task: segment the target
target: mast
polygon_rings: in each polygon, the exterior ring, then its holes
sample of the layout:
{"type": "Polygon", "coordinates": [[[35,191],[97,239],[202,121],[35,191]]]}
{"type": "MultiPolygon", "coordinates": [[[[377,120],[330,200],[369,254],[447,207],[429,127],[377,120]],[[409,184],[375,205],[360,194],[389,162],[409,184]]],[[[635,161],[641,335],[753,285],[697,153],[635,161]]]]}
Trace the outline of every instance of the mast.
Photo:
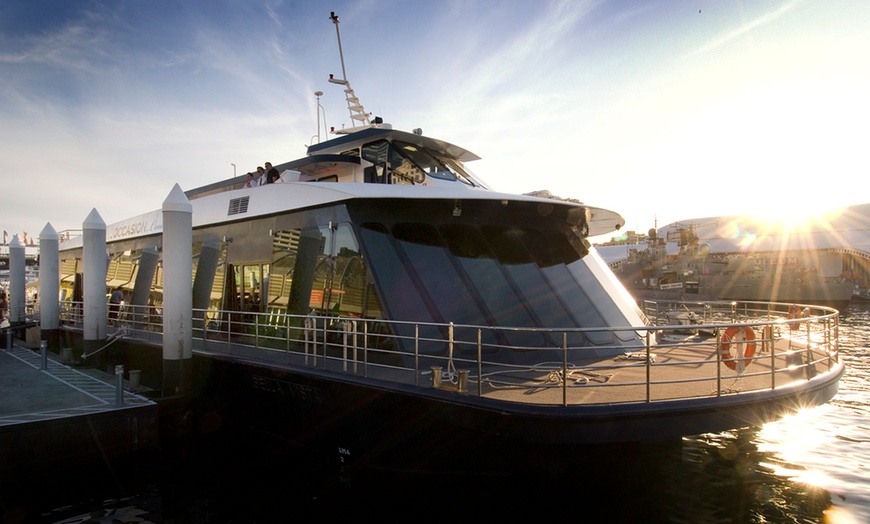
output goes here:
{"type": "Polygon", "coordinates": [[[348,109],[351,120],[367,126],[371,125],[370,114],[365,111],[349,82],[346,77],[346,73],[341,42],[339,26],[339,17],[332,11],[329,18],[335,25],[339,49],[342,72],[342,79],[334,79],[334,75],[330,74],[328,81],[335,84],[343,85],[348,109]]]}

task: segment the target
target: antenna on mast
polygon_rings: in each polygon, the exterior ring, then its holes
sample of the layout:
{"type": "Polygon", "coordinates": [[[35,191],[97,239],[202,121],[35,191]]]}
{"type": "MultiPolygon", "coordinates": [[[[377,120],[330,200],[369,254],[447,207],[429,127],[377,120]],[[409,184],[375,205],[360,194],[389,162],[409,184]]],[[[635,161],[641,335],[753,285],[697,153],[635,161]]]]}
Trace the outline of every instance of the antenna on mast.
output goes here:
{"type": "Polygon", "coordinates": [[[330,74],[328,81],[335,84],[343,85],[346,98],[347,105],[351,119],[364,125],[372,125],[369,118],[370,114],[365,111],[349,82],[346,77],[346,74],[342,48],[339,27],[339,19],[335,12],[331,12],[329,18],[335,25],[339,49],[342,71],[342,79],[334,79],[334,75],[330,74]]]}

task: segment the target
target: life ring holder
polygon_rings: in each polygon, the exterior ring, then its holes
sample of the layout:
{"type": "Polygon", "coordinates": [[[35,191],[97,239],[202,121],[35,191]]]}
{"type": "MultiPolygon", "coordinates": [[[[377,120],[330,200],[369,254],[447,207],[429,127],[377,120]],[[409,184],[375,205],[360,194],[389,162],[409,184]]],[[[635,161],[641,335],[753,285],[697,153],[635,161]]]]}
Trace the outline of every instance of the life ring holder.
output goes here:
{"type": "Polygon", "coordinates": [[[797,304],[793,304],[789,306],[788,315],[789,321],[789,328],[792,332],[800,329],[802,323],[799,319],[803,318],[803,311],[801,307],[797,304]]]}
{"type": "Polygon", "coordinates": [[[740,371],[749,365],[743,361],[747,360],[751,363],[756,350],[756,336],[754,330],[748,326],[733,326],[726,329],[721,338],[720,343],[720,356],[724,364],[729,368],[733,370],[738,370],[738,363],[741,367],[740,371]],[[739,349],[738,349],[736,358],[731,356],[731,344],[733,343],[739,347],[743,347],[742,355],[739,349]],[[735,341],[735,337],[742,331],[744,339],[735,341]]]}

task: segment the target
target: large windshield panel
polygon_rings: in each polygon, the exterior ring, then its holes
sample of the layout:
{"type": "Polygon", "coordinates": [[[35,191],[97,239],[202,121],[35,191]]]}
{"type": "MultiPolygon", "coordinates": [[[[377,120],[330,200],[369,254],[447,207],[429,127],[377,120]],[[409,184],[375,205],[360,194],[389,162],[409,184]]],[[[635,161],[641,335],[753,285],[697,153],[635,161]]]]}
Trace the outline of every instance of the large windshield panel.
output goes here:
{"type": "Polygon", "coordinates": [[[417,145],[402,141],[393,141],[380,140],[363,145],[361,157],[373,165],[364,169],[367,171],[366,182],[399,184],[403,183],[424,184],[427,177],[448,181],[460,181],[470,186],[485,187],[462,163],[454,159],[439,157],[429,150],[417,145]]]}
{"type": "Polygon", "coordinates": [[[444,180],[457,180],[452,171],[442,162],[423,148],[409,143],[399,141],[395,141],[394,145],[402,155],[406,156],[417,168],[427,175],[444,180]]]}
{"type": "MultiPolygon", "coordinates": [[[[524,228],[496,226],[487,226],[481,229],[484,237],[502,263],[502,268],[513,281],[528,308],[534,312],[535,324],[540,327],[561,327],[578,325],[578,319],[571,315],[570,307],[562,298],[563,293],[553,287],[559,284],[557,274],[551,270],[548,278],[546,268],[556,266],[558,259],[552,251],[552,246],[538,240],[541,235],[541,231],[524,228]]],[[[567,343],[573,345],[583,345],[585,340],[581,333],[572,333],[567,343]]],[[[551,345],[562,345],[560,340],[550,339],[551,345]]]]}
{"type": "MultiPolygon", "coordinates": [[[[459,271],[453,262],[450,251],[446,247],[442,236],[431,224],[407,223],[400,223],[393,226],[393,234],[398,243],[397,247],[407,259],[419,278],[432,305],[443,322],[454,322],[466,324],[481,325],[490,324],[479,300],[480,296],[472,293],[468,276],[459,271]]],[[[486,343],[491,344],[495,341],[490,332],[483,334],[486,343]]],[[[459,336],[460,340],[475,340],[477,337],[459,336]]],[[[461,345],[460,348],[471,351],[477,348],[461,345]]]]}
{"type": "MultiPolygon", "coordinates": [[[[420,285],[411,275],[408,264],[400,258],[400,255],[393,244],[392,236],[384,225],[379,223],[365,223],[359,229],[361,241],[365,248],[368,259],[374,262],[367,265],[376,277],[376,284],[387,318],[394,320],[406,320],[424,323],[419,336],[426,338],[443,338],[443,334],[439,330],[426,325],[442,321],[439,314],[428,306],[422,294],[408,291],[417,289],[420,285]]],[[[409,325],[399,324],[394,326],[401,337],[414,337],[414,328],[409,325]]]]}
{"type": "MultiPolygon", "coordinates": [[[[452,208],[438,202],[381,202],[354,203],[352,214],[366,219],[366,225],[360,230],[361,246],[379,293],[386,316],[390,319],[414,322],[434,322],[522,328],[624,327],[644,324],[631,305],[616,303],[626,298],[601,282],[597,260],[578,238],[572,238],[567,224],[557,218],[543,217],[520,207],[504,213],[499,202],[464,202],[462,216],[453,216],[452,208]]],[[[488,347],[562,347],[561,332],[547,334],[483,330],[483,344],[488,347]]],[[[568,333],[568,347],[618,347],[621,343],[608,333],[591,335],[568,333]]]]}
{"type": "MultiPolygon", "coordinates": [[[[509,327],[534,325],[538,323],[528,308],[524,306],[523,298],[517,291],[508,273],[502,270],[502,266],[492,250],[488,249],[486,241],[478,229],[468,225],[458,224],[449,224],[441,227],[441,232],[451,252],[469,278],[469,284],[477,291],[476,296],[482,297],[495,325],[509,327]]],[[[507,332],[503,335],[509,345],[523,347],[539,347],[546,344],[543,335],[525,332],[507,332]]]]}
{"type": "Polygon", "coordinates": [[[445,165],[450,171],[456,179],[470,186],[477,187],[490,188],[468,168],[466,164],[462,163],[457,160],[451,159],[442,159],[445,165]]]}

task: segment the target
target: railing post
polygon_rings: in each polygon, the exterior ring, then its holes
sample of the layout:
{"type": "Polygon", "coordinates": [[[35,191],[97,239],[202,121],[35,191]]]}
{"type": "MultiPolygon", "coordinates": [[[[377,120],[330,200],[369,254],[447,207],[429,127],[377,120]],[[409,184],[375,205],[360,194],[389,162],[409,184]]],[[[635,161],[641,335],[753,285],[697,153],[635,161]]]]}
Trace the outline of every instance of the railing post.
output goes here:
{"type": "Polygon", "coordinates": [[[478,328],[477,333],[477,356],[478,378],[478,396],[482,398],[482,341],[481,330],[482,329],[478,328]]]}
{"type": "Polygon", "coordinates": [[[721,349],[721,328],[717,326],[716,331],[716,347],[717,361],[716,378],[717,392],[716,396],[718,397],[722,395],[721,380],[722,354],[721,349]]]}
{"type": "Polygon", "coordinates": [[[307,367],[309,358],[309,349],[310,337],[309,333],[310,327],[310,317],[305,317],[303,321],[303,332],[304,354],[304,362],[307,367]]]}
{"type": "Polygon", "coordinates": [[[368,369],[367,365],[368,361],[368,325],[369,325],[368,321],[364,321],[363,328],[364,332],[363,333],[364,340],[363,345],[364,354],[363,358],[364,368],[363,374],[366,378],[368,369]]]}
{"type": "Polygon", "coordinates": [[[289,358],[290,349],[291,343],[291,319],[289,315],[285,313],[280,314],[281,320],[281,325],[283,326],[283,330],[285,334],[285,348],[289,358]]]}
{"type": "Polygon", "coordinates": [[[563,332],[562,342],[563,354],[563,406],[567,406],[567,360],[568,362],[567,353],[567,332],[563,332]]]}
{"type": "Polygon", "coordinates": [[[832,370],[831,369],[831,319],[826,317],[825,322],[825,351],[828,355],[828,371],[832,370]]]}
{"type": "Polygon", "coordinates": [[[419,385],[419,377],[420,373],[419,368],[419,324],[415,324],[414,341],[415,368],[415,375],[416,385],[420,386],[419,385]]]}
{"type": "Polygon", "coordinates": [[[353,321],[346,321],[346,328],[350,328],[352,331],[352,337],[353,357],[353,373],[357,375],[358,369],[358,342],[357,323],[354,319],[353,321]]]}
{"type": "MultiPolygon", "coordinates": [[[[233,330],[232,321],[232,313],[226,313],[227,319],[227,330],[226,334],[227,346],[227,352],[231,353],[232,344],[231,339],[233,330]]],[[[149,315],[148,325],[152,323],[149,315]]]]}
{"type": "Polygon", "coordinates": [[[319,328],[317,326],[317,318],[312,316],[312,329],[311,333],[312,337],[311,351],[312,357],[312,364],[315,368],[317,365],[317,361],[318,355],[317,353],[319,328]]]}
{"type": "Polygon", "coordinates": [[[454,325],[452,321],[448,324],[448,374],[450,371],[450,367],[453,363],[454,345],[454,325]]]}
{"type": "MultiPolygon", "coordinates": [[[[326,361],[327,349],[327,338],[329,330],[328,322],[326,317],[323,317],[323,322],[322,343],[321,345],[324,361],[326,361]]],[[[317,359],[316,346],[315,349],[315,361],[314,359],[315,367],[317,364],[317,359]]]]}
{"type": "Polygon", "coordinates": [[[815,367],[812,356],[813,356],[812,347],[811,332],[811,328],[810,321],[806,321],[807,331],[807,345],[806,349],[807,357],[806,377],[808,381],[812,378],[815,367]]]}
{"type": "Polygon", "coordinates": [[[348,325],[346,321],[342,321],[343,326],[342,339],[342,357],[343,355],[342,361],[343,371],[347,372],[347,355],[348,351],[347,342],[348,341],[347,330],[348,325]]]}
{"type": "Polygon", "coordinates": [[[41,368],[43,370],[47,370],[48,366],[48,360],[47,341],[43,339],[40,343],[41,368]]]}
{"type": "Polygon", "coordinates": [[[646,332],[646,401],[647,403],[651,402],[651,337],[651,333],[648,329],[646,332]]]}
{"type": "Polygon", "coordinates": [[[767,325],[763,330],[764,338],[769,340],[768,346],[770,349],[771,384],[771,390],[775,390],[776,386],[776,363],[775,358],[776,348],[774,336],[774,329],[773,325],[767,325]]]}

